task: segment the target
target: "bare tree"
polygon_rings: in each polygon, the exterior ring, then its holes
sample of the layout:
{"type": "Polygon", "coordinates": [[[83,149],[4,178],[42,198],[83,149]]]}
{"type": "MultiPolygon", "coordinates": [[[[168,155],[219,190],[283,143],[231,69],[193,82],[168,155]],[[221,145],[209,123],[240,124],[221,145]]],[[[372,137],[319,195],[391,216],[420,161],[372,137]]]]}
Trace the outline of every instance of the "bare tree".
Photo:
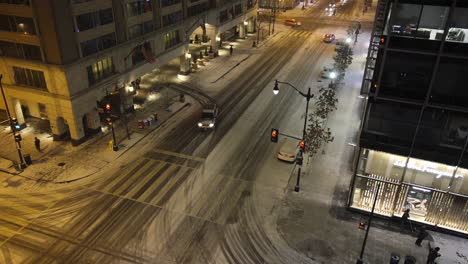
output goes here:
{"type": "Polygon", "coordinates": [[[325,128],[325,120],[314,114],[310,114],[309,117],[309,122],[305,139],[305,152],[312,156],[316,154],[324,144],[331,142],[335,139],[334,138],[331,133],[330,128],[325,128]]]}
{"type": "Polygon", "coordinates": [[[332,88],[323,88],[323,87],[319,89],[319,95],[315,103],[317,107],[314,114],[318,116],[323,119],[326,119],[329,113],[337,109],[337,106],[338,100],[336,97],[336,93],[334,89],[332,88]]]}

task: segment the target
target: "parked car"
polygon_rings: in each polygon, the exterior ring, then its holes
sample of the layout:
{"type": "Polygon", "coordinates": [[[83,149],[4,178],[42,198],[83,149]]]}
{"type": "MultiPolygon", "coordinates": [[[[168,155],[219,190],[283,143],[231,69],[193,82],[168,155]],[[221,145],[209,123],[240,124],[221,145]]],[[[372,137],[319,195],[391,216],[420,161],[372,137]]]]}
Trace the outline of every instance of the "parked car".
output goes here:
{"type": "Polygon", "coordinates": [[[284,161],[293,163],[296,159],[296,155],[299,151],[299,145],[297,140],[286,138],[281,144],[279,150],[277,154],[277,158],[284,161]]]}
{"type": "Polygon", "coordinates": [[[289,20],[285,20],[284,23],[285,25],[294,27],[302,25],[301,24],[301,22],[297,21],[294,19],[287,19],[289,20]]]}
{"type": "Polygon", "coordinates": [[[330,43],[334,41],[335,39],[335,35],[333,34],[325,34],[323,38],[323,41],[326,43],[330,43]]]}

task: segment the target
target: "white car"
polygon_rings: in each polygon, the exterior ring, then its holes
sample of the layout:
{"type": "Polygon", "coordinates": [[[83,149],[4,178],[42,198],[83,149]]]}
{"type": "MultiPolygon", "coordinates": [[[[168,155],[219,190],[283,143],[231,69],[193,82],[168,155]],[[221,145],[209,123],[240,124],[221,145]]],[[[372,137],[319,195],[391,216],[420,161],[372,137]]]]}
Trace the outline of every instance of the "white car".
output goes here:
{"type": "Polygon", "coordinates": [[[284,161],[293,163],[296,159],[296,154],[298,153],[299,149],[299,141],[294,139],[286,138],[281,144],[279,150],[277,154],[277,158],[284,161]]]}

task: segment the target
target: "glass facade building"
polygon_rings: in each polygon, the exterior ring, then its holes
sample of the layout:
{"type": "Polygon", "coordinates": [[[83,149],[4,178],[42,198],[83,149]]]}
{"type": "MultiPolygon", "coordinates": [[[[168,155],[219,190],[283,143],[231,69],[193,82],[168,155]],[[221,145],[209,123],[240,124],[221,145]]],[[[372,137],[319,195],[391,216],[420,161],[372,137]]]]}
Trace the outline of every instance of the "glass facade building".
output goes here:
{"type": "Polygon", "coordinates": [[[467,151],[468,135],[468,91],[465,80],[468,73],[468,3],[464,1],[438,0],[416,1],[401,1],[381,0],[378,5],[363,82],[362,93],[367,95],[367,102],[362,121],[359,139],[359,151],[349,199],[349,207],[370,212],[375,194],[378,198],[376,213],[388,216],[400,217],[404,209],[409,208],[412,220],[468,234],[468,155],[467,151]],[[376,187],[380,182],[381,190],[376,194],[376,187]]]}

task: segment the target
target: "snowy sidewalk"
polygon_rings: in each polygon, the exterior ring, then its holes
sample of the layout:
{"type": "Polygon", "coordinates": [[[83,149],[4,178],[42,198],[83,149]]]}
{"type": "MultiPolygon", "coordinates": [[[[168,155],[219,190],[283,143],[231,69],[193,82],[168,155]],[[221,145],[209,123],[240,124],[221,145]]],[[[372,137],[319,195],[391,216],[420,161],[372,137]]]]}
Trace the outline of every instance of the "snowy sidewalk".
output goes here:
{"type": "MultiPolygon", "coordinates": [[[[103,128],[103,132],[95,136],[78,146],[71,146],[70,142],[48,141],[42,148],[43,152],[38,152],[34,149],[34,144],[23,144],[23,153],[31,153],[32,161],[32,165],[28,166],[25,170],[15,175],[0,172],[1,177],[4,179],[3,184],[4,187],[15,186],[15,183],[26,178],[39,183],[53,182],[54,183],[65,183],[75,181],[92,175],[96,173],[105,166],[115,160],[129,150],[143,138],[167,121],[175,114],[187,107],[197,103],[190,97],[186,97],[183,103],[178,101],[178,95],[172,91],[165,93],[172,97],[169,102],[163,95],[164,91],[153,95],[158,98],[149,101],[144,109],[138,109],[133,113],[127,115],[128,127],[130,134],[130,139],[127,138],[126,128],[122,121],[116,121],[114,125],[116,137],[116,141],[119,147],[119,151],[112,151],[109,147],[109,143],[112,139],[112,134],[110,129],[106,127],[103,128]],[[156,113],[158,118],[154,125],[142,129],[138,128],[138,120],[144,120],[156,113]]],[[[44,134],[35,133],[32,128],[25,134],[23,142],[28,142],[33,140],[35,136],[45,136],[44,134]]],[[[5,153],[6,148],[2,148],[2,154],[5,153]]],[[[10,152],[15,150],[9,145],[10,152]]]]}

